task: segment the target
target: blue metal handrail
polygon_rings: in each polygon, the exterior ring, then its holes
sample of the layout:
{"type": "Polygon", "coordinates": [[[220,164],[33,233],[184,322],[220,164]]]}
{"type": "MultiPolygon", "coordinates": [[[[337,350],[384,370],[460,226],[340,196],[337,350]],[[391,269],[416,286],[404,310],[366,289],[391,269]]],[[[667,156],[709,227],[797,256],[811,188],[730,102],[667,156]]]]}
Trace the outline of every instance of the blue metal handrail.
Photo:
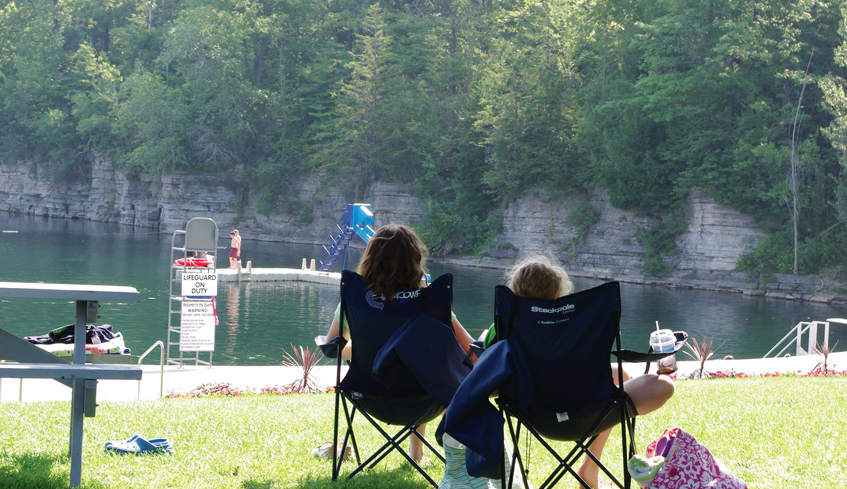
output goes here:
{"type": "Polygon", "coordinates": [[[370,210],[370,204],[347,204],[346,209],[337,222],[334,229],[323,242],[319,255],[322,271],[330,271],[337,261],[339,257],[344,256],[342,267],[346,267],[348,246],[354,235],[357,235],[367,244],[374,233],[373,227],[374,217],[370,210]]]}

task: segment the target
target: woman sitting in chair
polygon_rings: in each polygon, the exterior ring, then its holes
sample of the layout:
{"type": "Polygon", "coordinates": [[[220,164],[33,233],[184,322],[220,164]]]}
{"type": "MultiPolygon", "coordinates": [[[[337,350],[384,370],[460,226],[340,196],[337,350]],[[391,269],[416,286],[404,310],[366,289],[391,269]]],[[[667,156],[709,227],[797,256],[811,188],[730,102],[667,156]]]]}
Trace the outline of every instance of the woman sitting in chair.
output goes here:
{"type": "MultiPolygon", "coordinates": [[[[522,297],[553,300],[573,292],[574,287],[566,271],[552,260],[544,256],[530,256],[518,262],[507,274],[507,286],[516,294],[522,297]]],[[[647,374],[632,378],[624,371],[624,390],[630,397],[638,414],[643,415],[660,408],[671,398],[674,392],[674,383],[668,375],[647,374]]],[[[586,457],[577,473],[593,488],[598,487],[599,468],[590,458],[586,457]]],[[[595,441],[589,446],[589,450],[599,459],[611,431],[611,428],[599,434],[595,441]]],[[[482,336],[486,348],[495,341],[495,333],[493,325],[482,336]]],[[[617,365],[612,365],[613,377],[617,383],[618,375],[617,365]]]]}
{"type": "MultiPolygon", "coordinates": [[[[426,274],[424,265],[427,249],[420,239],[412,229],[404,225],[388,224],[377,229],[367,246],[356,271],[376,294],[383,296],[387,300],[392,300],[398,292],[418,290],[425,286],[426,274]]],[[[453,314],[452,319],[453,331],[463,349],[470,354],[470,345],[474,340],[453,314]]],[[[416,462],[420,461],[423,455],[423,446],[417,437],[411,436],[409,453],[416,462]]],[[[327,334],[327,342],[338,336],[340,317],[340,303],[327,334]]],[[[349,337],[349,328],[344,327],[344,336],[348,341],[342,352],[342,359],[351,360],[352,344],[349,337]]],[[[417,430],[422,436],[425,431],[425,425],[421,425],[417,430]]]]}

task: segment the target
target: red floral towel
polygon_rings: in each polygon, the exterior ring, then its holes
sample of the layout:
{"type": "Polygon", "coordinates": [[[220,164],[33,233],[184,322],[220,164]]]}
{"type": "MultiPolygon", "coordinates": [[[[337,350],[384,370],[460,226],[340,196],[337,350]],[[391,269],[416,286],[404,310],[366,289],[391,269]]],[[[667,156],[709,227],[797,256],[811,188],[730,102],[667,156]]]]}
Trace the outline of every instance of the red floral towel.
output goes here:
{"type": "MultiPolygon", "coordinates": [[[[666,429],[664,435],[670,438],[671,444],[669,451],[665,450],[666,463],[654,478],[650,487],[654,489],[698,489],[703,488],[714,489],[747,489],[746,484],[729,472],[711,453],[707,448],[696,440],[693,436],[679,428],[666,429]]],[[[647,448],[647,457],[657,456],[656,449],[661,437],[649,444],[647,448]]]]}

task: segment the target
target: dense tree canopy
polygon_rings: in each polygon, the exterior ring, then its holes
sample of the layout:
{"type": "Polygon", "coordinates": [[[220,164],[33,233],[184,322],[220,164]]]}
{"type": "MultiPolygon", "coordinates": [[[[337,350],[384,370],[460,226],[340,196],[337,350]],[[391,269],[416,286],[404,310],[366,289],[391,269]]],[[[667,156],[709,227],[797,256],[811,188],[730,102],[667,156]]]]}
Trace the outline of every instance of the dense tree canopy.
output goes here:
{"type": "MultiPolygon", "coordinates": [[[[357,1],[343,0],[0,0],[0,153],[6,159],[48,162],[56,179],[86,178],[94,154],[104,155],[133,175],[224,168],[239,176],[237,183],[260,197],[260,211],[270,213],[292,208],[286,188],[294,175],[320,171],[326,185],[338,186],[354,200],[372,180],[413,183],[432,211],[420,230],[435,253],[474,252],[496,235],[501,205],[537,185],[559,195],[592,187],[605,188],[615,206],[669,216],[689,192],[702,189],[723,203],[753,214],[771,235],[739,266],[753,275],[792,271],[795,236],[800,271],[845,273],[847,258],[840,248],[847,235],[847,36],[844,7],[832,0],[554,0],[550,1],[474,0],[357,1]]],[[[679,219],[670,218],[665,229],[652,231],[671,240],[679,219]]]]}

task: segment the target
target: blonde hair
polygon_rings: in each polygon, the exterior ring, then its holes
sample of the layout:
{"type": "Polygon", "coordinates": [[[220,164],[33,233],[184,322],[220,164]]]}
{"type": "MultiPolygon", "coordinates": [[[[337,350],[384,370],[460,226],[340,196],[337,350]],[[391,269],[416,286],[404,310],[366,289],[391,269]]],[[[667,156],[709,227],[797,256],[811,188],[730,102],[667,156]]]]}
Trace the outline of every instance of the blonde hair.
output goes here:
{"type": "Polygon", "coordinates": [[[545,299],[552,300],[573,292],[574,286],[567,273],[558,263],[555,259],[541,255],[526,257],[517,262],[507,273],[507,286],[516,294],[523,297],[545,299]]]}
{"type": "Polygon", "coordinates": [[[421,281],[425,274],[424,264],[428,251],[426,247],[414,231],[408,226],[397,224],[388,224],[378,228],[369,242],[356,271],[373,290],[390,300],[398,291],[417,290],[422,286],[421,281]]]}

